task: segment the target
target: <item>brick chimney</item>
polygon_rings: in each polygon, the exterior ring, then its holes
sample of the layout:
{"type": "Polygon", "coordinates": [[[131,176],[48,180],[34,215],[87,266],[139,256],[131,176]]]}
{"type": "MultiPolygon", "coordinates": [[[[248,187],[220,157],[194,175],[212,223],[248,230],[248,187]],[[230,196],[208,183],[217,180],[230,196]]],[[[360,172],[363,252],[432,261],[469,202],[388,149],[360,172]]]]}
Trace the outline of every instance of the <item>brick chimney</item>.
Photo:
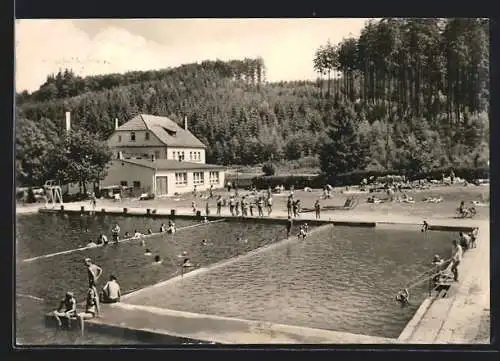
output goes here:
{"type": "Polygon", "coordinates": [[[187,132],[188,128],[188,125],[187,116],[185,116],[184,119],[184,128],[187,132]]]}
{"type": "Polygon", "coordinates": [[[118,118],[115,118],[115,130],[118,129],[119,125],[118,122],[118,118]]]}

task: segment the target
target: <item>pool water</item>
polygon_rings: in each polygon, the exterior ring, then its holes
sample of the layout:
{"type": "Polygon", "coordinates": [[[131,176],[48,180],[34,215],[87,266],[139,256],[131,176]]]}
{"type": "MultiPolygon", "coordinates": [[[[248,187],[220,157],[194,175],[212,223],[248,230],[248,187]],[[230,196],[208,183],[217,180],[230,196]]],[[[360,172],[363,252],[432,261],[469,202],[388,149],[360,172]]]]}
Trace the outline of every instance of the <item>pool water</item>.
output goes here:
{"type": "Polygon", "coordinates": [[[410,290],[410,307],[402,308],[394,301],[397,292],[411,282],[416,276],[429,269],[434,254],[448,257],[454,233],[434,231],[422,233],[414,229],[384,229],[324,226],[305,240],[280,245],[271,251],[258,253],[229,264],[168,285],[164,288],[147,290],[126,299],[127,303],[153,306],[191,312],[263,321],[307,327],[394,338],[398,337],[428,293],[428,282],[424,283],[410,290]]]}
{"type": "MultiPolygon", "coordinates": [[[[50,336],[42,321],[44,313],[57,307],[59,301],[68,290],[74,291],[77,302],[84,301],[88,276],[82,259],[89,256],[104,270],[98,286],[102,286],[112,273],[118,278],[123,294],[171,278],[181,273],[182,253],[186,251],[195,268],[204,266],[245,253],[259,247],[285,238],[286,232],[284,225],[278,224],[224,221],[216,223],[203,224],[195,221],[176,220],[178,231],[175,235],[163,233],[146,238],[146,247],[151,250],[152,256],[146,256],[139,240],[109,245],[102,247],[77,251],[48,258],[37,259],[29,262],[23,262],[24,259],[85,246],[91,239],[95,240],[102,229],[109,235],[109,231],[114,223],[120,223],[122,233],[128,231],[133,234],[134,229],[144,232],[149,228],[156,232],[165,220],[142,217],[123,217],[97,215],[93,216],[36,214],[17,216],[16,233],[16,293],[18,301],[16,319],[16,335],[18,339],[30,344],[95,343],[93,339],[80,338],[68,339],[69,336],[50,336]],[[152,264],[154,255],[160,255],[163,260],[161,264],[152,264]],[[203,238],[209,242],[207,246],[200,245],[203,238]],[[239,236],[247,242],[237,241],[239,236]]],[[[103,339],[115,344],[125,341],[101,336],[97,343],[106,343],[103,339]]]]}

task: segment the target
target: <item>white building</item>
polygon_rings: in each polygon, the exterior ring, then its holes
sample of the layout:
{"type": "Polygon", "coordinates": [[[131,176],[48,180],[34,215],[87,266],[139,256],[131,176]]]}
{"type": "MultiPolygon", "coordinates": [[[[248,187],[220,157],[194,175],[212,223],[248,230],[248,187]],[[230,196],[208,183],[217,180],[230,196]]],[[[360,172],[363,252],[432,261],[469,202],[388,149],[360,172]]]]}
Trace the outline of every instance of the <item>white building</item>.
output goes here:
{"type": "Polygon", "coordinates": [[[200,141],[188,130],[186,120],[184,129],[168,118],[143,114],[139,114],[121,126],[115,121],[115,130],[108,140],[108,144],[115,156],[107,170],[107,176],[101,183],[101,187],[118,185],[129,186],[160,196],[164,196],[193,191],[195,185],[199,191],[211,188],[220,188],[224,186],[225,166],[205,164],[205,154],[206,146],[200,141]]]}

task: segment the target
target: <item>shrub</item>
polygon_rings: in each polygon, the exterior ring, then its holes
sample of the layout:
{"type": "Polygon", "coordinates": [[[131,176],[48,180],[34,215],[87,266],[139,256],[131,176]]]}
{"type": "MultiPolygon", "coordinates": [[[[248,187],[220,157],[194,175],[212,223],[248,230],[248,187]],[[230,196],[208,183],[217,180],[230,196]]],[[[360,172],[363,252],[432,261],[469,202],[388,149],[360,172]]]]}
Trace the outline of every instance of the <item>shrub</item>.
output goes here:
{"type": "Polygon", "coordinates": [[[263,172],[265,176],[271,176],[275,175],[276,171],[276,167],[273,163],[269,162],[267,163],[265,163],[262,167],[262,172],[263,172]]]}

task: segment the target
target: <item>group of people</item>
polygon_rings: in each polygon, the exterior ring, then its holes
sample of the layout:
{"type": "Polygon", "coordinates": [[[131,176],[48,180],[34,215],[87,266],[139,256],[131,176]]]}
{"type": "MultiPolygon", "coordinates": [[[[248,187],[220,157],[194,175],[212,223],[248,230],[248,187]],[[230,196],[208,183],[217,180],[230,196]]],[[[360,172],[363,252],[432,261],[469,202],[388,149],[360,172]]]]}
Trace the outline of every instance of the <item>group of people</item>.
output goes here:
{"type": "MultiPolygon", "coordinates": [[[[87,245],[87,247],[93,247],[110,244],[108,238],[105,234],[101,232],[98,237],[96,242],[90,241],[87,245]]],[[[133,235],[127,231],[124,234],[124,238],[127,239],[135,238],[140,239],[143,241],[142,237],[146,234],[149,235],[155,234],[154,233],[151,228],[148,228],[145,234],[142,233],[135,229],[133,235]]],[[[176,231],[176,226],[174,221],[170,219],[168,223],[168,226],[162,223],[159,230],[159,233],[163,233],[174,234],[176,231]]],[[[114,224],[111,230],[112,240],[113,243],[119,243],[121,234],[121,229],[118,224],[114,224]]]]}
{"type": "Polygon", "coordinates": [[[477,212],[474,206],[468,207],[465,206],[465,202],[463,201],[462,200],[457,210],[458,216],[463,218],[470,217],[474,216],[477,212]]]}
{"type": "MultiPolygon", "coordinates": [[[[445,260],[438,255],[434,255],[432,262],[431,276],[429,278],[431,281],[431,288],[434,289],[439,290],[442,285],[452,279],[454,282],[458,282],[459,278],[459,273],[458,268],[462,260],[464,252],[470,249],[477,247],[477,242],[478,228],[474,228],[471,232],[460,232],[458,238],[452,241],[451,255],[449,259],[445,260]]],[[[404,288],[397,294],[396,299],[403,307],[409,304],[409,298],[410,296],[408,288],[404,288]]],[[[421,231],[426,233],[430,228],[429,223],[424,220],[421,231]]]]}
{"type": "Polygon", "coordinates": [[[73,292],[68,291],[65,296],[61,301],[58,308],[52,312],[60,328],[62,325],[62,319],[66,319],[69,326],[72,319],[77,319],[80,321],[82,332],[84,328],[84,320],[100,316],[100,303],[115,303],[120,301],[121,293],[120,286],[115,276],[111,275],[108,282],[105,284],[100,293],[97,290],[97,282],[103,273],[102,268],[92,262],[91,258],[85,258],[84,262],[87,269],[88,277],[88,286],[84,312],[77,313],[77,303],[73,292]]]}

